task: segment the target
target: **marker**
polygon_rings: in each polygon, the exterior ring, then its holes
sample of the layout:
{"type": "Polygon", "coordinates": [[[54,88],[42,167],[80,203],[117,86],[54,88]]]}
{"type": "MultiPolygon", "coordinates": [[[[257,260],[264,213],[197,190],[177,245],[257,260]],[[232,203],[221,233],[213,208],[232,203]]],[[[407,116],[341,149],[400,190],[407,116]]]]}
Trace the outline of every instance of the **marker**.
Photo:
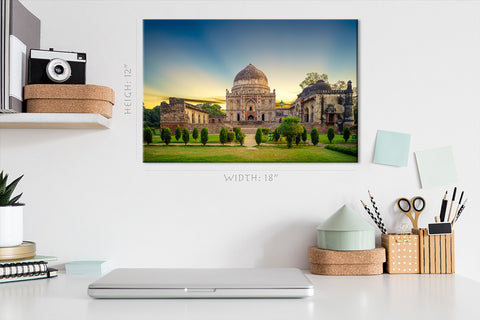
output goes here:
{"type": "Polygon", "coordinates": [[[443,222],[444,222],[445,218],[445,215],[448,202],[447,197],[447,195],[448,191],[446,191],[445,195],[442,201],[441,209],[440,214],[440,221],[443,222]]]}
{"type": "Polygon", "coordinates": [[[450,222],[450,220],[453,204],[455,200],[455,197],[457,188],[455,186],[453,193],[452,200],[449,212],[448,219],[447,221],[450,222]]]}

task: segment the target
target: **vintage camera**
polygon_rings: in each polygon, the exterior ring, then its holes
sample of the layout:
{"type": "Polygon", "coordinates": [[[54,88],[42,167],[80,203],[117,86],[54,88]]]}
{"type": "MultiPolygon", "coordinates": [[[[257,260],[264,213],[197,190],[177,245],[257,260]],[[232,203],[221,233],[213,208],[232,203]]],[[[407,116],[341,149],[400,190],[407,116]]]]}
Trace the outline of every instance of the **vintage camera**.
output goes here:
{"type": "Polygon", "coordinates": [[[28,81],[29,84],[86,84],[86,53],[55,51],[51,48],[50,50],[41,50],[31,49],[30,52],[29,62],[28,81]]]}

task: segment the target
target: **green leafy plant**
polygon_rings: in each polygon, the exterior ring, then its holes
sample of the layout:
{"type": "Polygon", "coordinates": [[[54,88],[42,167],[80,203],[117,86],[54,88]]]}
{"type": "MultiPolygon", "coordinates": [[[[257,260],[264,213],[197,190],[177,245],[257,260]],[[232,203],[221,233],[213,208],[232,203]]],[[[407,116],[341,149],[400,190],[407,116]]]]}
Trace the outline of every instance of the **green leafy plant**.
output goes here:
{"type": "Polygon", "coordinates": [[[223,145],[227,142],[228,136],[228,132],[225,126],[224,125],[221,129],[219,136],[220,143],[223,145]]]}
{"type": "Polygon", "coordinates": [[[259,127],[256,132],[255,136],[255,140],[258,146],[259,145],[260,145],[262,141],[262,128],[259,127]]]}
{"type": "Polygon", "coordinates": [[[171,132],[170,128],[166,127],[165,126],[162,130],[162,139],[165,143],[168,146],[171,141],[171,132]]]}
{"type": "Polygon", "coordinates": [[[276,128],[275,129],[273,133],[273,140],[274,142],[278,142],[280,139],[281,135],[278,127],[276,128]]]}
{"type": "Polygon", "coordinates": [[[296,117],[286,117],[282,119],[282,123],[279,127],[279,131],[282,135],[286,137],[287,143],[287,147],[292,149],[293,143],[296,139],[297,136],[301,135],[302,131],[303,133],[303,128],[301,124],[299,123],[299,119],[296,117]]]}
{"type": "Polygon", "coordinates": [[[201,142],[205,147],[205,145],[208,141],[209,136],[208,132],[208,128],[207,127],[203,127],[201,131],[201,142]]]}
{"type": "Polygon", "coordinates": [[[3,170],[0,174],[0,206],[10,206],[23,205],[19,203],[18,202],[23,193],[20,194],[12,198],[11,197],[17,185],[21,179],[22,179],[23,175],[16,179],[8,185],[7,184],[8,174],[4,174],[3,170]]]}
{"type": "Polygon", "coordinates": [[[182,135],[181,129],[180,126],[177,125],[177,127],[175,131],[175,138],[177,142],[179,141],[182,135]]]}
{"type": "Polygon", "coordinates": [[[328,145],[324,148],[327,149],[339,152],[357,157],[358,155],[358,149],[354,147],[345,147],[333,145],[328,145]]]}
{"type": "Polygon", "coordinates": [[[241,128],[237,127],[234,128],[235,135],[235,139],[238,143],[240,141],[240,137],[242,133],[241,130],[241,128]]]}
{"type": "Polygon", "coordinates": [[[186,146],[187,144],[188,143],[190,138],[190,134],[188,128],[185,127],[183,130],[182,134],[182,138],[185,144],[186,146]]]}
{"type": "Polygon", "coordinates": [[[228,131],[227,134],[227,142],[229,142],[229,143],[234,141],[235,137],[235,132],[231,131],[228,131]]]}
{"type": "Polygon", "coordinates": [[[345,143],[346,143],[350,137],[350,133],[351,135],[349,127],[345,127],[343,134],[343,139],[344,137],[345,143]]]}
{"type": "Polygon", "coordinates": [[[196,143],[199,136],[199,132],[197,127],[196,126],[193,128],[192,137],[195,141],[196,143]]]}
{"type": "Polygon", "coordinates": [[[319,142],[319,133],[317,128],[313,128],[311,132],[311,140],[313,144],[313,145],[317,145],[319,142]]]}
{"type": "Polygon", "coordinates": [[[148,146],[151,142],[152,144],[153,134],[153,133],[150,127],[144,127],[143,132],[143,139],[144,141],[148,146]]]}
{"type": "Polygon", "coordinates": [[[244,142],[246,135],[247,134],[242,133],[240,133],[238,140],[241,146],[245,145],[244,144],[244,142]]]}
{"type": "Polygon", "coordinates": [[[304,144],[306,142],[307,138],[307,130],[305,126],[303,126],[303,132],[301,136],[301,138],[304,144]]]}
{"type": "Polygon", "coordinates": [[[333,127],[329,127],[327,133],[327,137],[330,143],[332,143],[333,139],[334,139],[335,135],[333,127]]]}
{"type": "Polygon", "coordinates": [[[164,137],[166,130],[167,127],[162,127],[160,130],[160,138],[163,143],[164,141],[164,137]]]}

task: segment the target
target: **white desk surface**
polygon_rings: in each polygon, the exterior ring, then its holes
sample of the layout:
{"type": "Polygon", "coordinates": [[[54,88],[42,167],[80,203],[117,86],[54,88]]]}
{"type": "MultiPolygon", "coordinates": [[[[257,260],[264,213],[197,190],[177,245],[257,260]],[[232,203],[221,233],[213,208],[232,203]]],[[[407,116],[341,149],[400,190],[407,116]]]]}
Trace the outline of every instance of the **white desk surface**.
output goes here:
{"type": "Polygon", "coordinates": [[[87,285],[99,277],[85,276],[68,276],[62,273],[56,278],[21,282],[0,284],[0,320],[80,319],[127,319],[131,320],[146,319],[201,319],[216,320],[237,319],[241,320],[270,319],[290,319],[294,320],[313,319],[433,319],[480,319],[480,283],[458,275],[395,275],[363,276],[325,276],[306,274],[315,286],[315,296],[303,299],[181,299],[162,300],[158,299],[98,300],[90,298],[87,294],[87,285]]]}

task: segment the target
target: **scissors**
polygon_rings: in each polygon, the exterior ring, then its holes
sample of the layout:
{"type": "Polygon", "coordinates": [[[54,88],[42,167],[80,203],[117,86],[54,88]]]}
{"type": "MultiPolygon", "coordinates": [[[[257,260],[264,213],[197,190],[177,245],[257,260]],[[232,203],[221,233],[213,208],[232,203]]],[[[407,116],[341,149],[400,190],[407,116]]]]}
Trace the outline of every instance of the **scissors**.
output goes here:
{"type": "Polygon", "coordinates": [[[425,208],[426,203],[424,199],[420,196],[416,196],[411,201],[405,198],[401,198],[397,200],[397,205],[401,212],[407,216],[410,220],[412,224],[414,229],[418,229],[418,218],[425,208]],[[412,209],[415,215],[412,217],[412,209]]]}

